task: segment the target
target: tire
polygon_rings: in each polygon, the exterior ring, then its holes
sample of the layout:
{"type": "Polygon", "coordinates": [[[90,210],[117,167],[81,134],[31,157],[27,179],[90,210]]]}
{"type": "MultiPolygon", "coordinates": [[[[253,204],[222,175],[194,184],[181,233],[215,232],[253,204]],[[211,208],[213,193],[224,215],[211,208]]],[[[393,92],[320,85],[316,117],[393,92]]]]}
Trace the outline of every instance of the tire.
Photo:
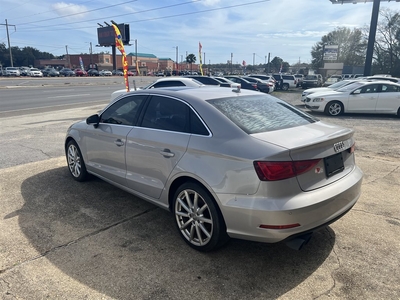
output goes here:
{"type": "Polygon", "coordinates": [[[343,104],[341,102],[337,101],[332,101],[327,104],[325,108],[325,114],[329,115],[330,116],[338,116],[342,114],[343,114],[344,110],[343,104]]]}
{"type": "Polygon", "coordinates": [[[400,119],[400,108],[399,106],[397,113],[397,117],[399,117],[400,119]]]}
{"type": "Polygon", "coordinates": [[[78,146],[74,140],[72,140],[68,142],[66,150],[66,155],[68,167],[70,173],[75,180],[80,182],[84,181],[88,178],[88,174],[86,168],[81,152],[78,146]]]}
{"type": "Polygon", "coordinates": [[[225,244],[229,239],[226,231],[226,227],[221,214],[218,209],[214,200],[203,187],[196,183],[189,182],[180,186],[175,193],[173,201],[173,211],[178,231],[186,243],[193,248],[199,251],[205,252],[217,249],[225,244]]]}
{"type": "Polygon", "coordinates": [[[285,83],[282,85],[282,90],[285,91],[289,90],[289,84],[285,83]]]}

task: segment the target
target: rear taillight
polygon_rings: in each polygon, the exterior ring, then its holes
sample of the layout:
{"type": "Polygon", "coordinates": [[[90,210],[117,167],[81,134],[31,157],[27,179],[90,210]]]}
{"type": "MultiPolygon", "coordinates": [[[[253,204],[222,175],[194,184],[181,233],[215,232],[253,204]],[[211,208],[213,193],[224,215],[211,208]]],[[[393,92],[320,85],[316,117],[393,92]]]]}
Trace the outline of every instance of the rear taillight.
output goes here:
{"type": "Polygon", "coordinates": [[[252,85],[256,90],[257,88],[257,84],[256,83],[252,83],[252,85]]]}
{"type": "Polygon", "coordinates": [[[274,181],[286,179],[294,177],[304,173],[308,171],[318,164],[321,159],[317,159],[313,160],[297,161],[277,162],[261,161],[257,161],[253,162],[256,173],[261,181],[274,181]]]}
{"type": "Polygon", "coordinates": [[[354,153],[355,151],[355,142],[348,150],[349,153],[354,153]]]}

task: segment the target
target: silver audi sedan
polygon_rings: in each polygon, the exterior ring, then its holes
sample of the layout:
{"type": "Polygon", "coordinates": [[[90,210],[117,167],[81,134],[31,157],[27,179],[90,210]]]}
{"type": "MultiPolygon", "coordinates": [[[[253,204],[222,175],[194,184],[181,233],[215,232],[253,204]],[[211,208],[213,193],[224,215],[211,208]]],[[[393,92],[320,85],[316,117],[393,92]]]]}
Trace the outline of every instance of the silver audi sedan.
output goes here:
{"type": "Polygon", "coordinates": [[[101,112],[71,126],[66,133],[65,148],[68,168],[74,180],[83,181],[90,175],[94,175],[132,194],[172,212],[177,230],[188,245],[199,251],[209,251],[224,245],[230,237],[270,243],[285,241],[291,247],[299,249],[307,242],[314,231],[328,225],[341,217],[353,207],[359,197],[363,173],[355,164],[353,130],[322,122],[310,115],[268,94],[246,90],[214,87],[201,88],[175,87],[136,91],[123,94],[101,112]]]}

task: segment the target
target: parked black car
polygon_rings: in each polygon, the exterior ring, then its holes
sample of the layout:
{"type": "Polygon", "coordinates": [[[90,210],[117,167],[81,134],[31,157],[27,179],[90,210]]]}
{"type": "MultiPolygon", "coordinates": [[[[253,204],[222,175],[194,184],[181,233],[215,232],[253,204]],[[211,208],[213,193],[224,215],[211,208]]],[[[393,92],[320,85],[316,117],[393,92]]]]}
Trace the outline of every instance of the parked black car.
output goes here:
{"type": "Polygon", "coordinates": [[[88,76],[99,76],[99,74],[98,70],[94,69],[89,69],[87,72],[88,76]]]}
{"type": "Polygon", "coordinates": [[[240,84],[242,89],[246,89],[258,91],[257,84],[258,83],[253,83],[243,78],[238,76],[228,75],[224,77],[232,81],[240,84]]]}
{"type": "Polygon", "coordinates": [[[75,72],[72,70],[68,68],[64,68],[59,71],[59,72],[61,76],[65,76],[66,77],[71,76],[75,76],[75,72]]]}
{"type": "Polygon", "coordinates": [[[55,70],[57,69],[51,68],[46,68],[42,70],[43,76],[46,77],[59,77],[60,75],[59,71],[55,70]]]}
{"type": "Polygon", "coordinates": [[[198,75],[188,75],[184,77],[189,77],[195,79],[200,82],[206,85],[211,85],[225,87],[230,87],[230,84],[226,83],[223,83],[211,77],[198,75]]]}
{"type": "Polygon", "coordinates": [[[243,78],[247,80],[252,83],[256,83],[257,85],[257,89],[262,92],[267,93],[271,92],[270,91],[270,87],[269,84],[261,79],[253,77],[252,77],[245,76],[241,78],[243,78]]]}

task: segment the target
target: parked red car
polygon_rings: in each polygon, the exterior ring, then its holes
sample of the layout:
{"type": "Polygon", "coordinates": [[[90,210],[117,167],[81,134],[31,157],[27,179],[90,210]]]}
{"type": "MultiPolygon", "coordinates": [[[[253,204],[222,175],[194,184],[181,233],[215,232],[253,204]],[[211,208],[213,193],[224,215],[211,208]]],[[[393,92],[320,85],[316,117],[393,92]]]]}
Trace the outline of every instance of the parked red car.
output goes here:
{"type": "Polygon", "coordinates": [[[79,68],[78,68],[74,70],[76,76],[86,76],[88,75],[86,71],[79,68]]]}

